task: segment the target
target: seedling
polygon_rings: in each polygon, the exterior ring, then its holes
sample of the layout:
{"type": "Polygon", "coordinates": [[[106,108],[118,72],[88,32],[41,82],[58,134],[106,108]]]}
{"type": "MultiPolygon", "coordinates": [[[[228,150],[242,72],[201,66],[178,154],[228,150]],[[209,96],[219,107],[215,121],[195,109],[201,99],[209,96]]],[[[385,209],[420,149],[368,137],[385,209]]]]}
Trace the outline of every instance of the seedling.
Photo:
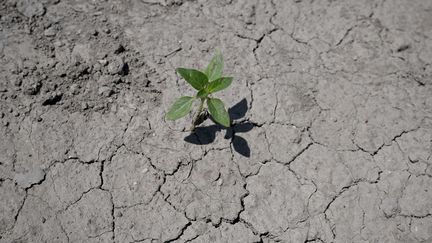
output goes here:
{"type": "Polygon", "coordinates": [[[192,110],[192,106],[195,100],[199,100],[200,102],[198,109],[196,112],[192,121],[191,131],[195,130],[195,126],[200,124],[206,117],[207,113],[204,106],[206,102],[208,110],[214,121],[225,127],[230,127],[230,118],[224,104],[220,99],[213,97],[213,94],[226,88],[229,87],[233,79],[232,77],[222,77],[223,65],[223,56],[217,51],[205,70],[201,71],[193,69],[181,68],[177,68],[176,72],[188,82],[197,92],[195,96],[184,96],[179,98],[171,107],[166,116],[166,120],[176,120],[185,116],[192,110]]]}

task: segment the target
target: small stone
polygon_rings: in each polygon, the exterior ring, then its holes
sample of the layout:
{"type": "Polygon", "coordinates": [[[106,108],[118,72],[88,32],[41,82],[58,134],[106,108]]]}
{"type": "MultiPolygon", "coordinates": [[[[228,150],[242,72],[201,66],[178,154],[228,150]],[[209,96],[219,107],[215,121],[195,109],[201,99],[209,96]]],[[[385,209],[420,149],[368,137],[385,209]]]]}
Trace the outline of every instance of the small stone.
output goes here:
{"type": "Polygon", "coordinates": [[[25,26],[24,24],[23,32],[26,34],[31,34],[31,30],[30,26],[26,24],[25,26]]]}
{"type": "Polygon", "coordinates": [[[97,82],[99,86],[106,86],[111,84],[112,80],[111,81],[112,77],[113,76],[107,75],[102,75],[98,78],[97,82]]]}
{"type": "Polygon", "coordinates": [[[56,40],[58,41],[56,41],[53,43],[55,47],[59,48],[60,47],[64,46],[66,44],[64,42],[60,41],[56,40]]]}
{"type": "Polygon", "coordinates": [[[79,92],[80,86],[77,84],[72,84],[69,89],[70,93],[73,95],[77,95],[79,92]]]}
{"type": "Polygon", "coordinates": [[[0,118],[4,118],[5,116],[5,115],[2,111],[0,114],[0,118]]]}
{"type": "Polygon", "coordinates": [[[89,107],[88,103],[85,102],[81,104],[81,110],[87,110],[89,107]]]}
{"type": "Polygon", "coordinates": [[[79,43],[76,43],[72,50],[71,57],[72,58],[71,62],[78,66],[77,64],[84,63],[92,63],[94,56],[94,50],[91,45],[90,43],[83,44],[79,43]]]}
{"type": "Polygon", "coordinates": [[[43,120],[42,117],[38,117],[37,120],[37,122],[41,122],[43,120]]]}
{"type": "Polygon", "coordinates": [[[34,95],[38,94],[42,86],[42,83],[39,81],[29,81],[29,82],[26,87],[25,86],[24,93],[27,95],[34,95]]]}
{"type": "Polygon", "coordinates": [[[223,184],[223,179],[221,178],[219,178],[218,182],[217,180],[217,185],[220,186],[223,184]]]}
{"type": "Polygon", "coordinates": [[[105,86],[103,86],[99,88],[98,93],[101,96],[107,97],[111,96],[114,92],[113,92],[112,88],[105,86]]]}
{"type": "Polygon", "coordinates": [[[48,96],[43,102],[42,105],[45,106],[50,105],[54,105],[59,102],[62,98],[63,94],[60,92],[56,92],[58,93],[53,93],[48,96]]]}
{"type": "Polygon", "coordinates": [[[127,75],[128,71],[128,65],[124,62],[122,58],[117,58],[110,62],[108,66],[108,70],[109,74],[113,75],[118,74],[122,75],[127,75]]]}
{"type": "Polygon", "coordinates": [[[411,46],[408,44],[403,44],[399,46],[396,50],[396,52],[402,52],[409,49],[411,46]]]}
{"type": "Polygon", "coordinates": [[[117,45],[114,51],[114,54],[119,54],[125,51],[125,49],[123,45],[119,44],[120,45],[117,45]]]}
{"type": "Polygon", "coordinates": [[[103,104],[99,104],[99,105],[94,106],[94,110],[97,111],[103,110],[105,107],[103,104]]]}
{"type": "Polygon", "coordinates": [[[100,72],[102,68],[101,64],[97,63],[95,63],[92,68],[94,68],[91,70],[95,73],[100,72]]]}
{"type": "Polygon", "coordinates": [[[293,143],[298,144],[300,144],[302,140],[302,138],[303,137],[300,136],[296,137],[293,141],[293,143]]]}
{"type": "Polygon", "coordinates": [[[22,84],[22,79],[19,77],[14,77],[11,82],[12,82],[13,85],[17,87],[20,87],[22,84]]]}
{"type": "Polygon", "coordinates": [[[10,69],[9,71],[13,74],[15,75],[19,74],[20,70],[18,66],[17,65],[13,65],[10,69]]]}
{"type": "Polygon", "coordinates": [[[56,29],[52,26],[50,27],[44,31],[44,35],[48,37],[51,37],[56,35],[56,29]]]}
{"type": "Polygon", "coordinates": [[[5,120],[4,119],[3,124],[5,127],[9,126],[9,122],[5,120]]]}
{"type": "Polygon", "coordinates": [[[21,114],[20,113],[16,111],[12,113],[14,114],[13,115],[16,117],[17,117],[21,114]]]}
{"type": "Polygon", "coordinates": [[[114,78],[113,81],[114,84],[119,84],[123,82],[123,81],[120,77],[118,78],[114,78]]]}
{"type": "Polygon", "coordinates": [[[100,59],[102,60],[98,60],[98,61],[102,66],[106,66],[108,63],[108,61],[104,59],[100,59]]]}
{"type": "Polygon", "coordinates": [[[41,3],[37,0],[19,0],[16,5],[18,11],[20,12],[27,17],[30,18],[38,16],[42,16],[45,12],[45,9],[42,3],[41,3]]]}

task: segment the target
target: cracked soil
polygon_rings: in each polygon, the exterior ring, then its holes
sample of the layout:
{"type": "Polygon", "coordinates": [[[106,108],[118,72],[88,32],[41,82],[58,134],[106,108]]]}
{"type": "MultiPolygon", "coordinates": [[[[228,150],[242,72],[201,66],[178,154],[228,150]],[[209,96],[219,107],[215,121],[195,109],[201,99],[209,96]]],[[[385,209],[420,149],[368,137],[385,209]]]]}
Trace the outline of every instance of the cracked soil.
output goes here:
{"type": "Polygon", "coordinates": [[[0,242],[340,242],[432,242],[432,0],[220,0],[1,0],[0,5],[0,242]],[[234,77],[233,86],[217,95],[228,104],[233,122],[231,129],[223,129],[207,119],[193,135],[184,131],[190,126],[191,116],[172,123],[164,120],[165,112],[177,96],[194,92],[174,71],[176,67],[204,68],[217,47],[223,52],[227,72],[234,77]]]}

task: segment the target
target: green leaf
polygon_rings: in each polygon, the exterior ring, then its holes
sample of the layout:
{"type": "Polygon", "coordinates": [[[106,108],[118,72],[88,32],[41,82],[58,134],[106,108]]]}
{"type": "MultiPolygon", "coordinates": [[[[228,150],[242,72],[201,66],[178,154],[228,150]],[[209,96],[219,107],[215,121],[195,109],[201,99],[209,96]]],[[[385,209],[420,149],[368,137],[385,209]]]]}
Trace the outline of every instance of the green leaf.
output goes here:
{"type": "Polygon", "coordinates": [[[211,115],[216,122],[226,127],[230,127],[230,118],[228,113],[225,109],[223,102],[219,99],[215,98],[208,98],[207,101],[208,108],[211,115]]]}
{"type": "Polygon", "coordinates": [[[189,113],[192,107],[193,102],[195,99],[195,97],[184,96],[180,98],[171,106],[171,107],[169,111],[166,115],[166,119],[169,120],[176,120],[182,117],[183,117],[189,113]]]}
{"type": "Polygon", "coordinates": [[[218,91],[222,90],[228,87],[229,87],[232,82],[233,78],[231,77],[223,77],[209,83],[206,88],[206,89],[208,92],[209,93],[214,93],[218,91]]]}
{"type": "Polygon", "coordinates": [[[205,98],[207,97],[209,93],[206,89],[203,89],[199,91],[196,96],[199,98],[205,98]]]}
{"type": "Polygon", "coordinates": [[[206,75],[202,72],[194,69],[178,68],[176,70],[191,86],[197,90],[201,90],[202,89],[208,84],[208,79],[206,75]]]}
{"type": "Polygon", "coordinates": [[[220,52],[221,51],[217,51],[205,70],[205,74],[207,75],[209,81],[213,81],[220,78],[222,76],[223,66],[223,58],[220,52]]]}

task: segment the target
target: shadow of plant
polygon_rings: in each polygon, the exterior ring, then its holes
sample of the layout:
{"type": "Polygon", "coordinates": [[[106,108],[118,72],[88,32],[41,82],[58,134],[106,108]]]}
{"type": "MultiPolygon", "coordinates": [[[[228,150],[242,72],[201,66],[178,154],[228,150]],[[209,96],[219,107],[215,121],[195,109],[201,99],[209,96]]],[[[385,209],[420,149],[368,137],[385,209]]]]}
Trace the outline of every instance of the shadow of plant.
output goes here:
{"type": "MultiPolygon", "coordinates": [[[[186,142],[198,145],[206,145],[211,143],[215,141],[216,137],[216,133],[223,130],[226,130],[225,139],[232,139],[233,149],[238,153],[246,157],[250,157],[250,148],[247,141],[242,137],[237,135],[237,133],[245,133],[253,129],[254,125],[249,122],[243,123],[235,124],[228,128],[226,128],[217,124],[212,125],[203,127],[197,127],[194,132],[185,137],[184,140],[186,142]]],[[[248,108],[246,99],[243,99],[235,105],[228,109],[228,112],[232,121],[234,121],[243,118],[246,114],[248,108]]]]}

